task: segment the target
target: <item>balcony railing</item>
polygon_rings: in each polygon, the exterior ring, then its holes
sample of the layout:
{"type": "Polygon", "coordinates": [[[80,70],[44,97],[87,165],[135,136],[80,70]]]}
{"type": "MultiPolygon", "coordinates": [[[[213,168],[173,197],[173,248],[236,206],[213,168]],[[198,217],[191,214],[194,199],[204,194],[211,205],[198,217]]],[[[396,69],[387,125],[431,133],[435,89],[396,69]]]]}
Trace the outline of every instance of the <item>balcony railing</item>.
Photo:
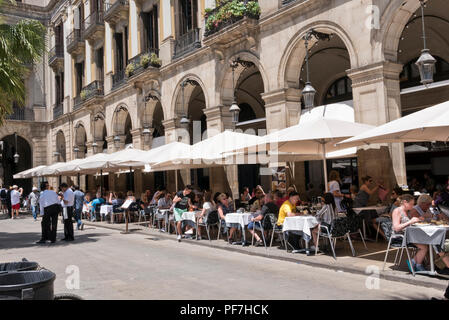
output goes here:
{"type": "Polygon", "coordinates": [[[118,71],[112,75],[112,87],[113,89],[118,87],[122,84],[125,83],[125,70],[120,70],[118,71]]]}
{"type": "Polygon", "coordinates": [[[53,118],[54,120],[63,115],[63,104],[61,102],[57,102],[54,108],[53,109],[53,118]]]}
{"type": "Polygon", "coordinates": [[[75,29],[67,36],[66,40],[67,44],[67,51],[70,53],[74,52],[78,47],[79,46],[84,46],[84,41],[83,43],[82,35],[83,33],[81,29],[75,29]]]}
{"type": "Polygon", "coordinates": [[[12,111],[12,113],[6,116],[6,120],[21,120],[34,121],[34,112],[31,108],[13,106],[12,111]]]}
{"type": "Polygon", "coordinates": [[[128,60],[128,65],[133,64],[134,66],[133,71],[127,76],[130,77],[137,74],[141,72],[149,66],[156,67],[160,67],[160,65],[154,64],[150,61],[146,64],[142,61],[142,57],[147,54],[150,58],[153,53],[157,56],[159,56],[159,49],[155,48],[150,48],[143,52],[128,60]]]}
{"type": "Polygon", "coordinates": [[[84,39],[88,39],[89,38],[98,31],[100,30],[104,30],[104,21],[103,17],[104,13],[101,11],[98,12],[94,11],[84,20],[84,39]]]}
{"type": "Polygon", "coordinates": [[[175,46],[173,59],[176,59],[181,57],[199,48],[201,48],[200,29],[196,28],[197,29],[193,29],[185,34],[181,36],[179,36],[175,43],[175,46]]]}
{"type": "Polygon", "coordinates": [[[80,95],[78,94],[74,99],[73,107],[73,111],[78,110],[81,106],[82,100],[80,95]]]}
{"type": "Polygon", "coordinates": [[[104,20],[108,22],[112,20],[119,19],[121,17],[125,18],[127,13],[129,9],[129,4],[128,0],[115,0],[115,2],[111,3],[111,0],[107,0],[104,5],[104,20]]]}
{"type": "Polygon", "coordinates": [[[233,11],[229,6],[232,0],[228,0],[226,1],[221,1],[221,5],[213,9],[205,14],[205,32],[204,36],[207,37],[222,30],[222,29],[239,21],[246,17],[254,19],[259,19],[260,13],[260,9],[258,1],[245,1],[243,10],[238,12],[233,11]],[[228,18],[219,18],[217,17],[225,15],[228,18]]]}
{"type": "Polygon", "coordinates": [[[62,45],[56,45],[56,46],[52,48],[49,52],[48,56],[49,58],[48,62],[50,66],[51,65],[58,59],[63,59],[64,57],[64,50],[62,45]]]}
{"type": "Polygon", "coordinates": [[[82,101],[83,102],[93,97],[98,96],[103,96],[104,92],[103,87],[103,81],[99,80],[95,80],[81,90],[80,96],[82,101]]]}
{"type": "Polygon", "coordinates": [[[282,6],[289,4],[296,1],[298,0],[282,0],[282,6]]]}

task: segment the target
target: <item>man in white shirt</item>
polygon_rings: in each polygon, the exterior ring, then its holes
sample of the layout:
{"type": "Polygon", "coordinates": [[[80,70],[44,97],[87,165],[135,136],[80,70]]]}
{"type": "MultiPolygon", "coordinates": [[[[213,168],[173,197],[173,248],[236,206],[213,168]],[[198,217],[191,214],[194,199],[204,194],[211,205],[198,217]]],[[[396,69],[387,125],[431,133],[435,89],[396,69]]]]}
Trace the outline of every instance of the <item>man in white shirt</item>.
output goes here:
{"type": "Polygon", "coordinates": [[[75,197],[73,190],[65,183],[61,183],[60,187],[63,193],[61,204],[63,208],[64,226],[64,237],[62,241],[74,241],[73,218],[73,209],[75,197]]]}
{"type": "Polygon", "coordinates": [[[42,244],[47,241],[51,241],[51,243],[56,243],[57,225],[58,216],[61,211],[61,203],[56,192],[50,189],[48,182],[43,182],[41,185],[41,194],[39,198],[39,203],[41,215],[43,215],[42,224],[42,235],[41,240],[35,243],[42,244]]]}
{"type": "Polygon", "coordinates": [[[20,208],[20,199],[22,195],[23,191],[23,190],[21,187],[20,190],[16,184],[15,186],[14,184],[13,189],[11,192],[11,199],[12,213],[11,218],[14,219],[14,213],[16,213],[16,218],[18,217],[20,208]]]}

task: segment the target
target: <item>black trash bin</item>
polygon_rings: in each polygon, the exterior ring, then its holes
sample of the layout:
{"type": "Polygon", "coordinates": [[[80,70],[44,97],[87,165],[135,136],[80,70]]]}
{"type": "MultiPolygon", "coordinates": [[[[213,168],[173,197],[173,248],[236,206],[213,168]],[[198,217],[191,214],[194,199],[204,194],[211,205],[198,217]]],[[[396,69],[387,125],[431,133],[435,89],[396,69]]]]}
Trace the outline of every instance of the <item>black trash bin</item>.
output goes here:
{"type": "Polygon", "coordinates": [[[22,262],[16,262],[0,263],[0,274],[5,272],[20,271],[32,271],[37,270],[38,266],[38,263],[36,262],[27,261],[25,258],[22,262]]]}
{"type": "Polygon", "coordinates": [[[54,300],[54,281],[56,276],[53,272],[46,270],[41,270],[39,271],[29,271],[11,272],[0,274],[0,299],[10,299],[33,300],[54,300]]]}

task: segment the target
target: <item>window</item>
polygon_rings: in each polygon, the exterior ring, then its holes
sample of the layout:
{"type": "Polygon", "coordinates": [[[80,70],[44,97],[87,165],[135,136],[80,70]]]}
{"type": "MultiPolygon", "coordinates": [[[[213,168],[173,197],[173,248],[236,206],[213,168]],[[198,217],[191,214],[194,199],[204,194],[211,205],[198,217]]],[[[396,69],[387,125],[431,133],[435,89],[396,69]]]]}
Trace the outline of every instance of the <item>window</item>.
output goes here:
{"type": "MultiPolygon", "coordinates": [[[[417,57],[411,61],[405,64],[403,70],[400,75],[400,88],[403,89],[421,85],[420,80],[420,76],[418,68],[415,63],[418,59],[417,57]]],[[[437,56],[433,56],[436,60],[434,76],[434,82],[438,81],[449,80],[449,63],[437,56]]]]}
{"type": "Polygon", "coordinates": [[[104,55],[103,47],[99,48],[101,49],[96,50],[96,64],[97,70],[96,68],[97,74],[96,79],[101,81],[103,80],[104,70],[104,65],[103,61],[104,55]]]}
{"type": "Polygon", "coordinates": [[[346,76],[337,80],[333,83],[332,83],[327,91],[326,95],[323,102],[324,104],[335,103],[343,101],[352,100],[352,83],[351,79],[346,76]]]}
{"type": "Polygon", "coordinates": [[[157,6],[154,6],[151,12],[141,12],[141,18],[143,26],[142,39],[142,51],[147,52],[151,49],[158,49],[159,45],[158,34],[159,30],[158,29],[158,10],[157,6]]]}
{"type": "Polygon", "coordinates": [[[82,63],[75,63],[76,81],[76,96],[80,96],[79,95],[82,89],[83,85],[84,66],[84,62],[80,62],[82,63]]]}
{"type": "Polygon", "coordinates": [[[194,29],[196,29],[198,25],[197,22],[197,15],[198,9],[197,4],[197,0],[179,0],[179,9],[178,9],[180,28],[180,35],[183,35],[194,29]]]}

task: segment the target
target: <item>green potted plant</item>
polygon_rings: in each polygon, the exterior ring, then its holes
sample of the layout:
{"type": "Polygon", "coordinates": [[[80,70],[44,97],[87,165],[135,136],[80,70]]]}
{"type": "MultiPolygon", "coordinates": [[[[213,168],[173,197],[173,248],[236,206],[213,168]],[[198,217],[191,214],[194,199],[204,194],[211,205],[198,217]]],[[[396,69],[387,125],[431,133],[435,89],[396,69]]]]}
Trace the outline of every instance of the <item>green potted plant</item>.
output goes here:
{"type": "Polygon", "coordinates": [[[150,63],[150,55],[146,53],[141,56],[140,63],[143,68],[147,68],[150,63]]]}
{"type": "Polygon", "coordinates": [[[80,95],[81,99],[84,100],[85,100],[85,99],[87,95],[87,94],[86,90],[81,90],[80,95]]]}
{"type": "Polygon", "coordinates": [[[150,60],[152,66],[158,68],[162,65],[162,61],[155,53],[151,53],[150,60]]]}
{"type": "Polygon", "coordinates": [[[127,77],[133,76],[132,75],[134,71],[135,71],[136,67],[134,63],[129,63],[131,64],[128,64],[125,70],[125,73],[127,77]]]}

